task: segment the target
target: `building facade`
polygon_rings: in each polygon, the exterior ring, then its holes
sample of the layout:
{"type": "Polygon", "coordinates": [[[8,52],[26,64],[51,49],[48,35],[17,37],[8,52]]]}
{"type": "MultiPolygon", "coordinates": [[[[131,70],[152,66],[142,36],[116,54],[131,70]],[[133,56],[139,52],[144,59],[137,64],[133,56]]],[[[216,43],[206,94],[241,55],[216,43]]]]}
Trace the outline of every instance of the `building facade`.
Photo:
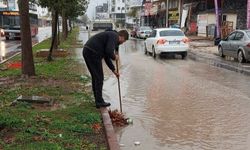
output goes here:
{"type": "Polygon", "coordinates": [[[232,31],[236,29],[250,29],[250,0],[187,0],[142,0],[142,6],[143,10],[141,13],[141,26],[145,25],[153,27],[168,27],[172,26],[181,28],[188,34],[197,34],[203,36],[208,36],[215,37],[220,36],[224,37],[232,31]]]}
{"type": "Polygon", "coordinates": [[[101,5],[96,6],[95,10],[95,14],[94,18],[95,20],[108,19],[109,17],[109,12],[108,3],[104,3],[101,5]]]}
{"type": "Polygon", "coordinates": [[[226,36],[231,32],[236,29],[247,29],[247,16],[248,12],[247,11],[248,1],[246,0],[218,0],[183,0],[183,7],[186,15],[185,15],[183,20],[184,26],[190,34],[196,33],[201,36],[209,36],[213,38],[220,37],[224,38],[226,36]]]}
{"type": "Polygon", "coordinates": [[[126,27],[128,28],[132,28],[134,26],[139,26],[140,22],[141,15],[142,9],[142,0],[127,0],[126,7],[127,12],[126,13],[126,27]]]}
{"type": "Polygon", "coordinates": [[[126,2],[128,1],[124,0],[111,0],[110,3],[110,16],[115,22],[117,26],[125,26],[126,19],[125,15],[126,17],[125,13],[126,14],[128,10],[126,10],[130,8],[126,7],[126,2]]]}
{"type": "Polygon", "coordinates": [[[181,11],[182,5],[181,1],[183,0],[144,0],[142,6],[143,4],[144,11],[142,14],[142,20],[143,20],[141,24],[143,25],[150,26],[154,28],[159,27],[167,27],[180,24],[181,16],[181,11]]]}

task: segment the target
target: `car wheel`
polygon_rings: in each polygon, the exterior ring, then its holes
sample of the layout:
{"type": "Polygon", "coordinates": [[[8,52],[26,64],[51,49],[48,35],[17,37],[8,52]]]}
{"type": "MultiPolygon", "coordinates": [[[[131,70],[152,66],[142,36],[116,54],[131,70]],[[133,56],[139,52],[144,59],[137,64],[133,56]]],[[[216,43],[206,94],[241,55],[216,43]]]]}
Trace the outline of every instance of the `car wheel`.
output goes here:
{"type": "Polygon", "coordinates": [[[242,50],[241,49],[238,53],[238,57],[237,58],[239,63],[241,63],[245,62],[245,59],[244,54],[242,50]]]}
{"type": "Polygon", "coordinates": [[[187,55],[187,52],[183,52],[181,55],[183,60],[184,59],[185,59],[187,55]]]}
{"type": "Polygon", "coordinates": [[[152,49],[152,54],[153,58],[157,59],[156,58],[156,54],[154,46],[152,49]]]}
{"type": "Polygon", "coordinates": [[[147,48],[145,43],[145,45],[144,52],[146,56],[148,53],[147,48]]]}
{"type": "Polygon", "coordinates": [[[223,54],[223,50],[221,46],[218,47],[219,56],[223,58],[226,56],[223,54]]]}

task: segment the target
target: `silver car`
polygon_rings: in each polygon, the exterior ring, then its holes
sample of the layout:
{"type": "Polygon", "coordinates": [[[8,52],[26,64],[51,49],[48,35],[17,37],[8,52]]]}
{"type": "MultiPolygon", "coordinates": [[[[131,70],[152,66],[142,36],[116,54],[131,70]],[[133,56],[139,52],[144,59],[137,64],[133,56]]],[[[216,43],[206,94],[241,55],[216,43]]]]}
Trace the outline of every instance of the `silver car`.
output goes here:
{"type": "Polygon", "coordinates": [[[218,48],[219,55],[222,57],[229,56],[238,59],[239,62],[242,63],[247,61],[250,60],[250,30],[237,30],[233,32],[228,36],[228,37],[220,41],[218,48]]]}
{"type": "Polygon", "coordinates": [[[137,31],[136,35],[137,35],[138,38],[145,38],[149,37],[150,33],[151,35],[152,29],[148,26],[141,26],[137,31]]]}

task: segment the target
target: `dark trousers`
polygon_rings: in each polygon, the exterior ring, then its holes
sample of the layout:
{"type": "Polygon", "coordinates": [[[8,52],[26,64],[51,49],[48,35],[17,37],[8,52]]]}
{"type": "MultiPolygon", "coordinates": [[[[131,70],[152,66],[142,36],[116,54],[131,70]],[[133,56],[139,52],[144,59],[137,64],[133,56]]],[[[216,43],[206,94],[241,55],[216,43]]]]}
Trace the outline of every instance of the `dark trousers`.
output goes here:
{"type": "Polygon", "coordinates": [[[88,69],[91,75],[92,79],[92,88],[95,99],[95,103],[103,103],[104,101],[102,95],[103,83],[104,77],[102,63],[102,59],[99,55],[92,51],[86,48],[84,48],[83,51],[83,56],[86,63],[88,69]]]}

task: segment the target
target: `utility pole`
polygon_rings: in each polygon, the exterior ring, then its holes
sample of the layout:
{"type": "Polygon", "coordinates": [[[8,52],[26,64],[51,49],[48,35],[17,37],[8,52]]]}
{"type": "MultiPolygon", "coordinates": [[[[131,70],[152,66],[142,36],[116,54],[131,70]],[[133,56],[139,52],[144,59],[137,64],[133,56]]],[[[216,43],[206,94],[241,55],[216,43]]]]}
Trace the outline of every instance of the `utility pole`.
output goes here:
{"type": "Polygon", "coordinates": [[[220,38],[220,22],[219,17],[220,19],[219,14],[220,16],[219,11],[218,4],[218,0],[214,0],[215,7],[216,19],[216,27],[217,31],[216,29],[217,32],[216,37],[219,38],[220,38]]]}
{"type": "Polygon", "coordinates": [[[246,1],[248,2],[247,5],[247,29],[250,29],[250,0],[246,1]]]}

